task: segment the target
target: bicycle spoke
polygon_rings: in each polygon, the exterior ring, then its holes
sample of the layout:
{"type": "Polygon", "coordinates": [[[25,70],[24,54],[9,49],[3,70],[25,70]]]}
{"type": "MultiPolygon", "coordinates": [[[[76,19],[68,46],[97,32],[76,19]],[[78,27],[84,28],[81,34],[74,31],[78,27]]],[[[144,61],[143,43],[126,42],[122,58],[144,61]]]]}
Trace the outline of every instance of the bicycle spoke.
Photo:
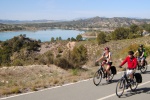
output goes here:
{"type": "Polygon", "coordinates": [[[132,91],[135,91],[138,85],[138,82],[137,84],[135,77],[132,83],[129,84],[131,84],[130,87],[132,91]]]}
{"type": "Polygon", "coordinates": [[[93,80],[93,82],[97,87],[100,83],[102,78],[102,74],[101,71],[97,71],[94,75],[93,80]]]}
{"type": "Polygon", "coordinates": [[[141,69],[140,69],[142,73],[145,73],[147,69],[148,65],[147,66],[147,62],[145,62],[144,66],[141,66],[141,69]]]}
{"type": "Polygon", "coordinates": [[[118,81],[116,88],[116,95],[120,98],[122,95],[124,91],[125,87],[125,80],[122,79],[118,81]]]}

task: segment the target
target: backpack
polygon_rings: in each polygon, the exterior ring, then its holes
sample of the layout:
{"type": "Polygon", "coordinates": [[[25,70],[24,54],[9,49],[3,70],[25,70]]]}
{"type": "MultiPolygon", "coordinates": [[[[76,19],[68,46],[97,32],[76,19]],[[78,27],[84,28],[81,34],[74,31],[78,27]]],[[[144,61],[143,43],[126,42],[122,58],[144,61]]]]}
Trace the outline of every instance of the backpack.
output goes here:
{"type": "Polygon", "coordinates": [[[142,83],[142,75],[139,73],[135,73],[134,75],[136,79],[137,83],[142,83]]]}
{"type": "Polygon", "coordinates": [[[113,75],[114,75],[118,72],[117,71],[115,66],[111,66],[110,68],[113,75]]]}

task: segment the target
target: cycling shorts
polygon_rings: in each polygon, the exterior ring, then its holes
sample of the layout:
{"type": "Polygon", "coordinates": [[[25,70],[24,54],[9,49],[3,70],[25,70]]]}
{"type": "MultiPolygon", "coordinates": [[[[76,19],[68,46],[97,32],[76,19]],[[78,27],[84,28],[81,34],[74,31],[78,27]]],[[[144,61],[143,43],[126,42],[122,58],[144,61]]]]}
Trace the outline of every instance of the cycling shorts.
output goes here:
{"type": "Polygon", "coordinates": [[[127,69],[126,73],[127,75],[127,76],[132,74],[135,73],[136,69],[127,69]]]}
{"type": "Polygon", "coordinates": [[[143,61],[147,58],[145,57],[141,57],[143,58],[138,57],[138,61],[143,61]]]}

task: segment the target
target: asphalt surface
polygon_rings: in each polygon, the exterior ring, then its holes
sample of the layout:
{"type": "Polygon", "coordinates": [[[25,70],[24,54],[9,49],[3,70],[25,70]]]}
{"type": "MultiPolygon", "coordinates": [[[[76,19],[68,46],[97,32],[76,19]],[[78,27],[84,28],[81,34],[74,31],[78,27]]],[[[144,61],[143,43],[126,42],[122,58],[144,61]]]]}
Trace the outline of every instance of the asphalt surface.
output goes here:
{"type": "MultiPolygon", "coordinates": [[[[138,86],[136,91],[135,92],[131,92],[130,89],[125,91],[122,97],[120,98],[117,97],[115,92],[118,79],[120,79],[123,74],[123,72],[120,72],[115,75],[113,79],[113,82],[109,84],[106,83],[106,82],[104,78],[99,86],[95,86],[92,79],[85,80],[80,82],[69,84],[63,86],[51,88],[35,92],[26,93],[12,96],[4,98],[0,98],[0,100],[118,100],[122,99],[131,100],[142,100],[142,99],[146,100],[150,100],[150,67],[149,65],[147,72],[144,74],[142,74],[143,81],[138,86]]],[[[141,71],[136,71],[139,72],[141,71]]]]}

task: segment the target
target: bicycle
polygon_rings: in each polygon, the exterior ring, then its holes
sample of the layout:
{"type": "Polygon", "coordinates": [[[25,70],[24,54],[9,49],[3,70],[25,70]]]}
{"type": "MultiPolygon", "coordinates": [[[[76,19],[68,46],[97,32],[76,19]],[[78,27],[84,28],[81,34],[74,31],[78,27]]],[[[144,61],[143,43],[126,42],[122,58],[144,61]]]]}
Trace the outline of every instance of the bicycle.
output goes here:
{"type": "MultiPolygon", "coordinates": [[[[106,77],[104,77],[105,73],[104,74],[104,69],[102,65],[102,63],[101,63],[99,68],[95,73],[93,78],[93,82],[97,87],[99,85],[102,79],[102,77],[107,79],[107,77],[109,77],[109,81],[112,81],[113,78],[116,73],[116,72],[113,73],[110,67],[110,76],[107,75],[107,73],[106,73],[106,77]]],[[[110,66],[113,67],[115,66],[110,66]]]]}
{"type": "Polygon", "coordinates": [[[148,64],[146,60],[144,60],[144,63],[141,67],[141,61],[138,61],[138,68],[137,66],[138,70],[140,70],[142,72],[140,73],[145,73],[147,70],[148,64]]]}
{"type": "MultiPolygon", "coordinates": [[[[133,80],[132,82],[130,78],[129,77],[129,75],[128,77],[125,70],[123,77],[122,75],[121,79],[117,82],[116,91],[116,95],[120,98],[123,94],[126,87],[127,90],[129,86],[130,87],[131,91],[135,91],[138,85],[137,78],[135,78],[135,73],[133,73],[133,77],[134,75],[133,80]]],[[[139,73],[138,72],[138,74],[139,74],[139,73]]],[[[139,83],[140,83],[140,82],[139,81],[139,83]]]]}

